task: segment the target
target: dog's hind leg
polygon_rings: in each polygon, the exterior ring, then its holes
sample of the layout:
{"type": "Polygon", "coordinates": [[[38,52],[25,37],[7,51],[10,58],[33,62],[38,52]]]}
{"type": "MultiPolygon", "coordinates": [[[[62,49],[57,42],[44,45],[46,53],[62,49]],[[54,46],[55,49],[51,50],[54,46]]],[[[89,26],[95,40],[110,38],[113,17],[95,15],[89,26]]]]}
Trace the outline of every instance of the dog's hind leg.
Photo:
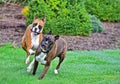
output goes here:
{"type": "Polygon", "coordinates": [[[65,57],[65,55],[63,54],[59,56],[59,62],[55,70],[54,69],[54,74],[58,74],[58,70],[60,69],[60,66],[63,61],[65,57]]]}

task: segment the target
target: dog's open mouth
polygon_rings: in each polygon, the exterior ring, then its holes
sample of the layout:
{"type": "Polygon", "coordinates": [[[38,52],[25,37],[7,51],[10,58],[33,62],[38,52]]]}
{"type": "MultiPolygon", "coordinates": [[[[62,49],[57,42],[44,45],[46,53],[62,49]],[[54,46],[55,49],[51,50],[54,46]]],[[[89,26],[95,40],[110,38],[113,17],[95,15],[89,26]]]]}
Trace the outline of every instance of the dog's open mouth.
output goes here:
{"type": "Polygon", "coordinates": [[[42,52],[47,53],[46,46],[41,46],[40,44],[40,47],[42,51],[42,52]]]}
{"type": "Polygon", "coordinates": [[[33,31],[34,35],[36,35],[41,34],[39,32],[35,32],[34,30],[34,33],[33,31]]]}

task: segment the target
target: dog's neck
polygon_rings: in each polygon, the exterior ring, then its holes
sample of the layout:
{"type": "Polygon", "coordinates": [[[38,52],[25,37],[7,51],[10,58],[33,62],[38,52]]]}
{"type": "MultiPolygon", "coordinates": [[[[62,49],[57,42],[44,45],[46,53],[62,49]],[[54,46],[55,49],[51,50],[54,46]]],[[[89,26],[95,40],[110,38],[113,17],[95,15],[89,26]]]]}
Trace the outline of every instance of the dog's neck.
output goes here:
{"type": "Polygon", "coordinates": [[[51,55],[55,54],[57,49],[56,50],[57,47],[55,46],[57,46],[55,42],[53,46],[47,54],[48,56],[51,55]]]}

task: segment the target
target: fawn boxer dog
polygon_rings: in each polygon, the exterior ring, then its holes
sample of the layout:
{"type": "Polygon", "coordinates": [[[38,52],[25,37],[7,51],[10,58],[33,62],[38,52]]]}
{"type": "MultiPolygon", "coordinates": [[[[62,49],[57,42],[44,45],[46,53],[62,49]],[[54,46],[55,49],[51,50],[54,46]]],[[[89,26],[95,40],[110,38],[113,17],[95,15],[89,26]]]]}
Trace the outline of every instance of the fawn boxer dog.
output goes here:
{"type": "Polygon", "coordinates": [[[42,41],[40,45],[39,44],[37,51],[36,49],[35,59],[31,67],[34,66],[33,71],[33,73],[31,74],[35,75],[38,65],[38,61],[39,62],[44,65],[45,65],[44,70],[39,78],[40,79],[42,79],[45,75],[50,66],[51,62],[54,58],[59,57],[59,62],[55,70],[54,71],[55,74],[58,74],[58,69],[59,71],[60,66],[64,59],[66,54],[67,48],[67,44],[65,40],[57,35],[55,36],[54,36],[50,34],[48,35],[46,35],[44,36],[42,41]]]}
{"type": "Polygon", "coordinates": [[[30,61],[30,55],[35,54],[35,51],[33,50],[36,50],[40,42],[42,41],[43,37],[42,30],[43,32],[45,21],[46,23],[46,16],[44,16],[44,18],[40,20],[39,18],[38,20],[38,16],[35,16],[34,19],[33,23],[28,26],[22,38],[22,48],[26,51],[27,55],[27,57],[25,62],[27,65],[30,61]]]}

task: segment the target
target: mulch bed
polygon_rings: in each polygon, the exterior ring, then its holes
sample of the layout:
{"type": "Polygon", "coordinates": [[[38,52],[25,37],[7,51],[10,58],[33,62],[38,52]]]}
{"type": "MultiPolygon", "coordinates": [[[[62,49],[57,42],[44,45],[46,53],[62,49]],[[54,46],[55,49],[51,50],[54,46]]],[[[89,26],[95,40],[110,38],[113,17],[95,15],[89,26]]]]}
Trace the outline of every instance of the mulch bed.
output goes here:
{"type": "MultiPolygon", "coordinates": [[[[105,27],[105,31],[101,33],[96,33],[90,34],[92,35],[88,37],[80,36],[61,36],[67,41],[68,45],[68,50],[93,50],[110,49],[120,49],[120,22],[118,23],[107,22],[103,22],[103,26],[105,27]]],[[[19,5],[13,4],[15,5],[0,6],[0,45],[5,44],[9,42],[13,43],[15,45],[21,46],[21,39],[25,30],[26,26],[25,28],[25,18],[21,15],[21,11],[23,7],[19,5]]]]}

